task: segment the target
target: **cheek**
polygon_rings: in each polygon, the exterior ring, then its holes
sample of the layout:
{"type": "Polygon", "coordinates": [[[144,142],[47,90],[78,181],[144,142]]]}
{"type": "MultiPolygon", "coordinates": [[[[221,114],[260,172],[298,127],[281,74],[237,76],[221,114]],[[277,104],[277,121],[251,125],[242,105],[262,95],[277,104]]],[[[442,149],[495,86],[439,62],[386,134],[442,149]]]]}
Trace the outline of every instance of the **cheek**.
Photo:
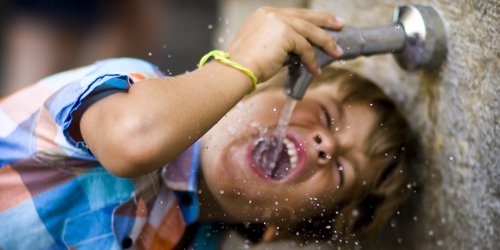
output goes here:
{"type": "Polygon", "coordinates": [[[337,204],[337,200],[340,190],[335,188],[332,181],[331,177],[327,172],[322,175],[316,175],[312,177],[305,188],[306,192],[303,192],[305,197],[305,203],[300,204],[301,208],[305,208],[307,209],[303,212],[303,216],[308,217],[326,212],[337,204]]]}
{"type": "Polygon", "coordinates": [[[281,200],[287,200],[282,206],[293,212],[294,215],[300,219],[309,217],[323,213],[335,205],[335,191],[331,187],[331,183],[325,178],[313,178],[308,182],[289,190],[292,191],[285,195],[281,195],[281,200]]]}

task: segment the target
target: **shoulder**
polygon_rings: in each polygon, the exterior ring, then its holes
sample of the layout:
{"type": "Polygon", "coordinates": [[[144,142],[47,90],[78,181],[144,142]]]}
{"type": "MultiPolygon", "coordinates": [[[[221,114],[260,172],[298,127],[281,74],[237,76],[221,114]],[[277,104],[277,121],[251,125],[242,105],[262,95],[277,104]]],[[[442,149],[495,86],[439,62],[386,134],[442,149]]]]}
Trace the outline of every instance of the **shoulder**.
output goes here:
{"type": "Polygon", "coordinates": [[[135,58],[113,58],[109,59],[101,60],[95,63],[95,66],[100,69],[106,69],[110,71],[117,70],[122,71],[159,71],[158,67],[152,63],[141,59],[135,58]]]}

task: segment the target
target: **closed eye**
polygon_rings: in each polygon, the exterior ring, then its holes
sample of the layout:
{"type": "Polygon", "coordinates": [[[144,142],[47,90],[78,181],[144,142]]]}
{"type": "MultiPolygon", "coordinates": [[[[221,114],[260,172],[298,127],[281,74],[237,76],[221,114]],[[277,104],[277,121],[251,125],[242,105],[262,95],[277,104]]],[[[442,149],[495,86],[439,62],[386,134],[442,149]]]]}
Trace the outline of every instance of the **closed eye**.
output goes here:
{"type": "Polygon", "coordinates": [[[326,121],[326,125],[329,130],[331,129],[332,123],[331,116],[329,112],[328,111],[325,106],[321,105],[321,110],[323,114],[325,117],[326,121]]]}
{"type": "Polygon", "coordinates": [[[340,181],[339,186],[342,187],[344,183],[344,168],[339,161],[336,161],[336,166],[338,173],[339,171],[340,181]]]}

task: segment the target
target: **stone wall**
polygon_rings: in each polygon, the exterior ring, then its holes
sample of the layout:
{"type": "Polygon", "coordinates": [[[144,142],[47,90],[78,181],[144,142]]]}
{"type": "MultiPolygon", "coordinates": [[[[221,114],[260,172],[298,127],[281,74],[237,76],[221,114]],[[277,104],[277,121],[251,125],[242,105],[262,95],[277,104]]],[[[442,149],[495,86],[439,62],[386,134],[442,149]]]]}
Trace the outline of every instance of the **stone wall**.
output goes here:
{"type": "Polygon", "coordinates": [[[316,0],[311,2],[311,8],[330,11],[342,17],[350,24],[357,27],[369,27],[391,23],[393,9],[398,5],[412,3],[432,6],[439,11],[445,22],[448,40],[448,53],[445,63],[433,71],[420,71],[410,72],[400,69],[391,55],[375,56],[357,59],[348,63],[347,67],[353,68],[380,83],[400,104],[418,135],[423,149],[418,170],[418,193],[414,198],[411,208],[403,209],[388,228],[384,243],[388,248],[423,249],[494,249],[500,246],[500,146],[498,140],[500,136],[500,75],[498,66],[500,55],[500,2],[495,0],[472,1],[462,0],[399,1],[393,0],[374,1],[370,0],[316,0]]]}
{"type": "MultiPolygon", "coordinates": [[[[500,43],[500,2],[496,0],[426,0],[408,1],[386,0],[311,0],[310,8],[331,12],[342,17],[351,25],[358,27],[369,27],[391,23],[393,9],[398,5],[411,3],[433,6],[439,11],[445,22],[448,40],[448,53],[445,62],[433,71],[404,71],[397,64],[391,55],[385,55],[360,58],[338,66],[351,68],[376,81],[398,102],[417,133],[422,147],[422,154],[418,156],[417,191],[409,205],[401,209],[388,226],[381,241],[382,249],[497,249],[500,244],[500,171],[500,87],[499,83],[500,43]]],[[[217,46],[224,47],[223,41],[228,41],[245,16],[258,5],[277,3],[281,5],[283,1],[235,1],[227,0],[223,2],[221,14],[232,13],[219,33],[217,46]],[[253,2],[252,6],[239,9],[236,3],[253,2]]]]}

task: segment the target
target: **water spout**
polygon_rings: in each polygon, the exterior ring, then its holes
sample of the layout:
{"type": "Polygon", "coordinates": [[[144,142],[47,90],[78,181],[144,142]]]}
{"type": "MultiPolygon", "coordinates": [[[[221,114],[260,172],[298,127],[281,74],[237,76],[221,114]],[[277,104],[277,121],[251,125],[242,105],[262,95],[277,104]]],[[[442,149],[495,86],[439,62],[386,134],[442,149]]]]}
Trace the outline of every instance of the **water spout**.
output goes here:
{"type": "MultiPolygon", "coordinates": [[[[366,56],[387,53],[393,53],[400,66],[405,69],[433,68],[439,65],[444,59],[447,51],[446,42],[446,38],[443,21],[435,9],[429,6],[415,5],[404,5],[396,8],[393,17],[393,24],[380,27],[365,28],[345,27],[339,32],[330,30],[326,30],[337,42],[344,52],[344,54],[336,60],[346,60],[355,58],[361,56],[366,56]]],[[[289,96],[297,100],[301,100],[313,77],[305,68],[301,63],[297,56],[291,55],[287,62],[289,66],[289,73],[285,85],[285,93],[289,96]]],[[[316,57],[318,64],[322,67],[331,63],[334,59],[320,49],[315,48],[316,57]]]]}

